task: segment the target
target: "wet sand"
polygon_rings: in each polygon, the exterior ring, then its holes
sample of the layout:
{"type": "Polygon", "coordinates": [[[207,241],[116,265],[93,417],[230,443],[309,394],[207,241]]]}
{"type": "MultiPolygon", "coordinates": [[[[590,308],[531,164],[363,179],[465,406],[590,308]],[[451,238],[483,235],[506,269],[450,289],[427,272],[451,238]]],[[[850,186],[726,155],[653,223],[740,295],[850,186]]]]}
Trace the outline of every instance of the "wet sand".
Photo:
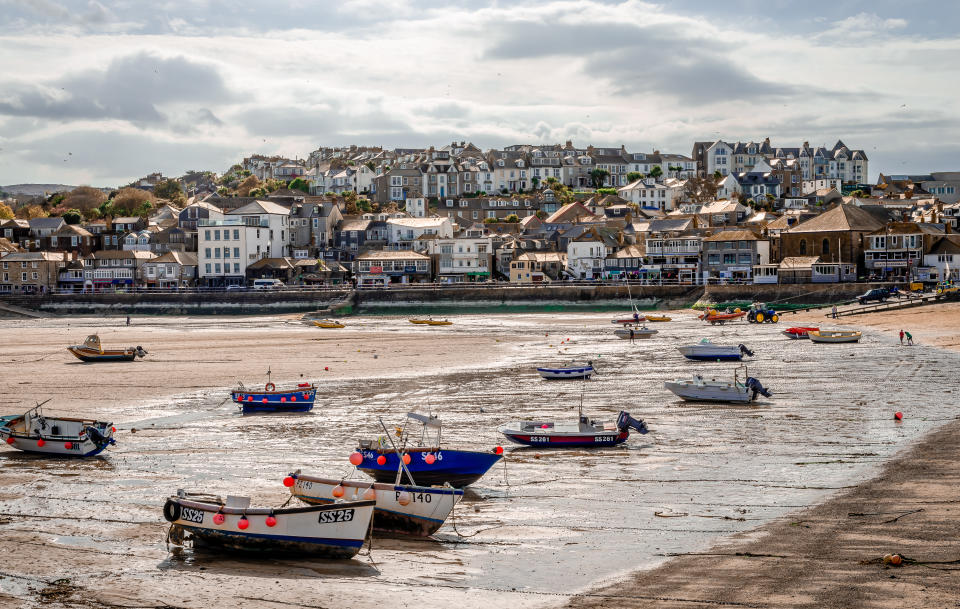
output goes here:
{"type": "MultiPolygon", "coordinates": [[[[960,606],[960,538],[957,534],[960,511],[960,422],[954,421],[931,433],[884,465],[881,474],[823,503],[778,520],[757,530],[739,534],[707,551],[680,555],[657,569],[640,572],[570,601],[568,606],[580,609],[610,606],[669,609],[703,606],[727,606],[779,608],[887,608],[893,606],[909,609],[960,606]],[[902,567],[883,564],[882,556],[899,553],[905,559],[902,567]]],[[[952,303],[899,311],[852,316],[824,324],[822,316],[786,316],[787,325],[832,324],[880,330],[896,339],[901,327],[913,333],[915,342],[960,351],[960,305],[952,303]]],[[[944,414],[955,418],[960,385],[955,382],[943,389],[944,414]]]]}
{"type": "Polygon", "coordinates": [[[7,557],[0,569],[0,607],[107,606],[367,607],[387,601],[402,606],[553,607],[625,572],[664,564],[671,554],[702,551],[870,479],[895,452],[955,416],[944,412],[940,393],[901,394],[907,379],[918,379],[924,389],[954,380],[958,356],[927,347],[900,349],[891,335],[867,332],[861,344],[822,349],[780,336],[783,325],[707,327],[686,310],[658,328],[660,337],[632,344],[611,337],[610,314],[458,316],[449,328],[420,328],[393,317],[355,317],[344,331],[308,328],[291,318],[137,318],[129,329],[112,319],[44,320],[0,324],[9,351],[0,370],[0,396],[7,411],[54,393],[56,405],[118,422],[118,443],[104,458],[79,461],[37,459],[0,447],[0,551],[7,557]],[[279,478],[297,468],[334,476],[350,474],[345,460],[357,438],[374,436],[380,415],[390,424],[410,409],[442,413],[447,442],[484,451],[503,441],[495,426],[515,418],[571,418],[583,391],[585,411],[612,419],[621,408],[647,420],[654,432],[605,451],[567,450],[545,453],[508,446],[506,462],[471,487],[455,516],[431,541],[376,537],[372,554],[351,561],[259,560],[167,548],[160,509],[164,496],[180,489],[249,494],[257,505],[279,505],[289,496],[279,478]],[[774,390],[776,399],[747,407],[681,403],[664,391],[662,383],[699,371],[723,378],[733,372],[728,364],[686,362],[674,347],[708,336],[721,343],[746,343],[758,353],[749,370],[774,390]],[[299,380],[300,372],[322,383],[318,406],[310,413],[272,417],[241,417],[222,397],[238,377],[252,386],[270,364],[277,382],[299,380]],[[106,346],[143,344],[151,354],[133,364],[77,364],[62,347],[97,330],[106,346]],[[592,358],[602,373],[587,384],[541,382],[532,367],[592,358]],[[897,408],[909,414],[902,424],[892,426],[888,415],[897,408]]]}

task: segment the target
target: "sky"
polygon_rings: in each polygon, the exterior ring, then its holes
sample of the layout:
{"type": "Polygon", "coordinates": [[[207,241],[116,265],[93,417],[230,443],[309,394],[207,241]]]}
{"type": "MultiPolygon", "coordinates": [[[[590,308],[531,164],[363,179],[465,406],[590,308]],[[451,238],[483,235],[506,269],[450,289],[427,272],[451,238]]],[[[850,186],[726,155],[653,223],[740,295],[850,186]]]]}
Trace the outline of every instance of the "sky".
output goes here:
{"type": "Polygon", "coordinates": [[[936,1],[840,0],[739,0],[603,1],[363,0],[270,2],[205,0],[106,1],[88,0],[0,0],[0,184],[53,183],[117,186],[158,170],[173,177],[189,170],[222,171],[252,153],[304,158],[317,147],[355,144],[391,147],[441,146],[466,139],[484,149],[522,143],[564,143],[690,154],[694,141],[770,139],[774,146],[832,145],[840,138],[849,148],[866,150],[871,175],[960,170],[960,32],[960,3],[936,1]]]}

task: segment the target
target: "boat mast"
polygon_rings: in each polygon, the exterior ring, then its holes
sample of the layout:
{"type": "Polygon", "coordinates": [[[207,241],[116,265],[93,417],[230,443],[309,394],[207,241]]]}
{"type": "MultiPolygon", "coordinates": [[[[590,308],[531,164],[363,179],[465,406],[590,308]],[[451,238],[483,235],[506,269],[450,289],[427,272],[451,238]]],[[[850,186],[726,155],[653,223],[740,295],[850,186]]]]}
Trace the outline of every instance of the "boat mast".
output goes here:
{"type": "MultiPolygon", "coordinates": [[[[382,420],[382,417],[378,417],[378,421],[380,422],[381,426],[385,433],[388,440],[395,451],[398,457],[400,467],[406,474],[411,485],[416,485],[413,477],[403,460],[403,454],[396,445],[382,420]]],[[[400,483],[400,469],[398,469],[395,485],[400,483]]]]}

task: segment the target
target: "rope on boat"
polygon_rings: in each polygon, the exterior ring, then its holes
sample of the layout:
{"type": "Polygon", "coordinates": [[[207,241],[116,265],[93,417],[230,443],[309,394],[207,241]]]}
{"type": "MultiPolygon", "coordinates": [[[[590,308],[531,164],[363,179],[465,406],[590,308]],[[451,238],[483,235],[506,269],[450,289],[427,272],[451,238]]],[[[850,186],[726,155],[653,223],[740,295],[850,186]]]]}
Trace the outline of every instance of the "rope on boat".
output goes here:
{"type": "Polygon", "coordinates": [[[367,535],[366,533],[367,550],[365,555],[362,550],[358,554],[367,558],[372,565],[379,571],[379,568],[372,555],[373,539],[373,518],[371,518],[368,526],[367,535]]]}
{"type": "Polygon", "coordinates": [[[62,349],[57,349],[57,350],[42,356],[36,359],[28,360],[9,360],[1,363],[9,364],[30,363],[41,361],[47,358],[62,352],[62,349]]]}

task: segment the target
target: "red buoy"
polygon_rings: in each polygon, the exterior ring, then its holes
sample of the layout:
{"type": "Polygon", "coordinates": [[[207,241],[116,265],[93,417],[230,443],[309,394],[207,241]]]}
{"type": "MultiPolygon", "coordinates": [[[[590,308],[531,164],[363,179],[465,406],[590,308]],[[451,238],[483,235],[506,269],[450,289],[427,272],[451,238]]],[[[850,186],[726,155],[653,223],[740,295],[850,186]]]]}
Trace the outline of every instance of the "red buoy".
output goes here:
{"type": "Polygon", "coordinates": [[[248,528],[249,524],[249,520],[244,516],[242,516],[239,520],[237,524],[237,526],[240,530],[244,530],[248,528]]]}
{"type": "Polygon", "coordinates": [[[70,450],[73,448],[73,443],[71,442],[66,442],[64,445],[65,449],[70,450]]]}
{"type": "Polygon", "coordinates": [[[895,412],[894,416],[895,420],[900,421],[902,421],[903,415],[903,413],[898,411],[899,412],[895,412]]]}
{"type": "Polygon", "coordinates": [[[281,397],[281,402],[286,402],[287,400],[288,399],[284,396],[285,397],[281,397]]]}
{"type": "Polygon", "coordinates": [[[343,497],[345,491],[342,485],[338,485],[332,489],[331,493],[333,497],[338,498],[343,497]]]}
{"type": "Polygon", "coordinates": [[[362,454],[358,452],[355,452],[350,455],[349,460],[351,464],[355,466],[359,466],[363,462],[363,458],[362,454]]]}
{"type": "Polygon", "coordinates": [[[499,455],[503,454],[503,450],[504,450],[502,446],[496,446],[494,450],[495,454],[499,455]]]}
{"type": "Polygon", "coordinates": [[[387,461],[386,457],[383,455],[381,455],[377,457],[377,461],[378,465],[385,465],[387,461]]]}
{"type": "Polygon", "coordinates": [[[428,465],[432,465],[436,460],[435,456],[433,454],[429,454],[425,456],[425,461],[428,465]]]}
{"type": "Polygon", "coordinates": [[[220,525],[224,523],[225,519],[224,515],[223,514],[218,512],[214,515],[213,519],[213,523],[217,525],[220,525]]]}
{"type": "Polygon", "coordinates": [[[277,522],[276,518],[272,515],[270,515],[265,519],[265,523],[268,527],[272,527],[275,526],[277,522]]]}
{"type": "Polygon", "coordinates": [[[283,479],[283,484],[284,486],[289,488],[294,486],[296,482],[294,477],[290,476],[288,476],[283,479]]]}
{"type": "Polygon", "coordinates": [[[411,461],[411,458],[409,454],[404,454],[402,460],[403,458],[403,462],[405,465],[409,465],[411,461]]]}
{"type": "Polygon", "coordinates": [[[325,371],[329,371],[329,367],[325,367],[324,369],[325,371]]]}
{"type": "Polygon", "coordinates": [[[9,437],[6,439],[6,443],[10,445],[14,444],[15,443],[15,439],[13,437],[9,437]]]}
{"type": "Polygon", "coordinates": [[[38,439],[37,444],[38,447],[42,447],[46,444],[45,440],[41,439],[38,439]]]}

